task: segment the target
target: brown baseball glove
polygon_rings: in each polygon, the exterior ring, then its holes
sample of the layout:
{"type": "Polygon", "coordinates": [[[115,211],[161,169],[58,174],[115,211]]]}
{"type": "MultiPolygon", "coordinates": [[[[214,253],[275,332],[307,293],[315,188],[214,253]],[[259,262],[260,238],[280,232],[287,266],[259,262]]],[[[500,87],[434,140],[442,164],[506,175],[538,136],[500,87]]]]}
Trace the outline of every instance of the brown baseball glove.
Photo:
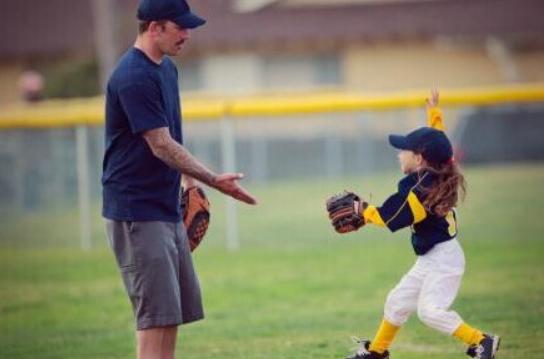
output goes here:
{"type": "Polygon", "coordinates": [[[201,187],[195,186],[184,190],[181,200],[181,205],[183,213],[183,220],[186,230],[191,251],[194,251],[201,242],[207,231],[210,220],[210,203],[201,187]]]}
{"type": "Polygon", "coordinates": [[[329,217],[333,226],[338,233],[346,233],[358,230],[360,228],[365,225],[365,222],[362,214],[364,210],[369,204],[363,200],[356,194],[352,192],[344,191],[344,192],[333,196],[328,199],[326,203],[326,208],[329,214],[329,217]]]}

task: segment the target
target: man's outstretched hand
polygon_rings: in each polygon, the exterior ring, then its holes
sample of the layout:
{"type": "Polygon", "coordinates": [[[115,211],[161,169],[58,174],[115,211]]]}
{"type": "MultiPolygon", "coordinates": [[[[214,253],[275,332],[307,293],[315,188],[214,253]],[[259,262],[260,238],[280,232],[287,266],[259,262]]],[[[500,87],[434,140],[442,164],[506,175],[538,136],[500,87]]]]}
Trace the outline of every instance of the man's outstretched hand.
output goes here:
{"type": "Polygon", "coordinates": [[[245,176],[241,173],[225,173],[219,175],[215,177],[213,182],[211,186],[219,191],[247,204],[253,205],[257,204],[256,198],[252,196],[249,192],[239,185],[238,181],[245,176]]]}

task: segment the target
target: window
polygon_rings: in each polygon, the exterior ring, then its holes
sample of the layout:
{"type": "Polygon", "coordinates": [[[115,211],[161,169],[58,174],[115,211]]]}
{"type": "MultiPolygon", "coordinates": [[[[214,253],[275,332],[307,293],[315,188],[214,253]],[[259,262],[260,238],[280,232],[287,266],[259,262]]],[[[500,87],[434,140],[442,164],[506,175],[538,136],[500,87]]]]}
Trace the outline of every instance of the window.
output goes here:
{"type": "Polygon", "coordinates": [[[336,54],[310,54],[306,55],[293,55],[271,56],[263,59],[263,68],[262,73],[263,79],[262,83],[264,88],[272,89],[275,88],[307,88],[331,85],[336,85],[341,83],[340,68],[340,62],[336,54]]]}

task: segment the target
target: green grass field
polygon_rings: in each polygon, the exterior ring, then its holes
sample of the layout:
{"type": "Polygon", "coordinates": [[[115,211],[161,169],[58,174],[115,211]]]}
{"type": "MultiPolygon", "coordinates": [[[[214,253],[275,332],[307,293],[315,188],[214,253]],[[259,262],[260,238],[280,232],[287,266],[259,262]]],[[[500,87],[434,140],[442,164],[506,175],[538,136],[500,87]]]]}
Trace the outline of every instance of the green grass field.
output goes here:
{"type": "MultiPolygon", "coordinates": [[[[222,236],[224,230],[222,198],[213,195],[214,210],[212,226],[207,240],[194,255],[205,298],[207,320],[180,328],[178,358],[190,359],[229,358],[344,358],[351,346],[350,335],[372,337],[381,317],[385,296],[415,261],[406,230],[393,235],[376,228],[366,228],[357,233],[341,237],[330,229],[323,209],[325,196],[345,188],[357,190],[379,202],[394,188],[399,177],[396,172],[337,180],[295,181],[251,188],[262,202],[257,208],[239,207],[242,250],[232,253],[225,251],[222,236]]],[[[106,245],[101,222],[97,219],[94,230],[94,250],[85,253],[78,249],[74,229],[77,224],[77,213],[58,214],[11,220],[2,230],[0,253],[0,358],[20,359],[77,358],[135,358],[131,310],[112,256],[106,245]],[[65,246],[70,239],[75,245],[65,246]]],[[[467,269],[462,287],[454,307],[471,325],[503,335],[503,345],[498,357],[508,359],[540,359],[544,354],[544,221],[541,217],[544,209],[544,164],[468,168],[466,173],[470,188],[467,200],[460,208],[460,239],[466,251],[467,269]]],[[[464,358],[464,344],[423,326],[414,315],[400,332],[392,349],[393,359],[445,359],[464,358]]]]}

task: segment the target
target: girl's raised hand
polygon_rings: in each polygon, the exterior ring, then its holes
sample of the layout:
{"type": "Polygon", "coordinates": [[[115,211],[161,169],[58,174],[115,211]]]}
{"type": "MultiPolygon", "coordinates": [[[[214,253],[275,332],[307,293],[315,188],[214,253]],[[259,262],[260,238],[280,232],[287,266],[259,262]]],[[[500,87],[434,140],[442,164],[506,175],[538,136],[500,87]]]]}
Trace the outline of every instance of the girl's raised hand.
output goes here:
{"type": "Polygon", "coordinates": [[[432,89],[431,92],[431,96],[425,100],[428,108],[437,107],[439,102],[439,90],[437,89],[432,89]]]}

